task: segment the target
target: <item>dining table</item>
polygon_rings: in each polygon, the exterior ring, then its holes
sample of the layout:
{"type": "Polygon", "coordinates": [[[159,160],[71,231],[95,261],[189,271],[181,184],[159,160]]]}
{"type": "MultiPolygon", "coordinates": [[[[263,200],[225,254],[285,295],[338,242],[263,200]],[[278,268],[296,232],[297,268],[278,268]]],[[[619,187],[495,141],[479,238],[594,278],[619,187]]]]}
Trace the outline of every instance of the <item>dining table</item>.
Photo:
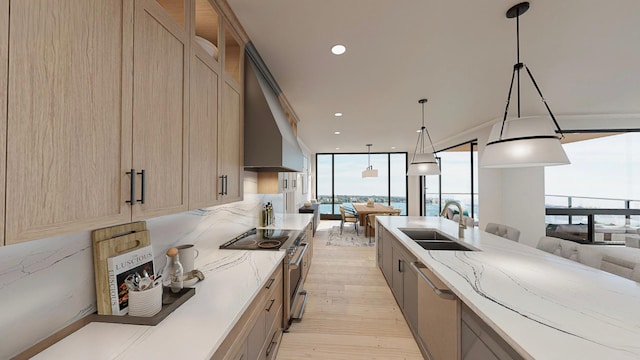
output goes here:
{"type": "Polygon", "coordinates": [[[365,203],[352,203],[352,207],[356,210],[359,218],[359,225],[365,229],[365,236],[374,236],[375,231],[372,227],[370,230],[366,223],[367,215],[372,214],[388,214],[394,212],[394,207],[385,205],[378,203],[373,203],[373,206],[369,206],[365,203]]]}

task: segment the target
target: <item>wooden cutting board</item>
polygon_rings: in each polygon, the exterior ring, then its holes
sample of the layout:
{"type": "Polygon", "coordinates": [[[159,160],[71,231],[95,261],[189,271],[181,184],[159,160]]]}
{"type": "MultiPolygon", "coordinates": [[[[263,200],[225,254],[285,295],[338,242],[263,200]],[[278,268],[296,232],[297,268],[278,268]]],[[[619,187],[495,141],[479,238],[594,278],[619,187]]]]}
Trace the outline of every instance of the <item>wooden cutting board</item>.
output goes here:
{"type": "Polygon", "coordinates": [[[136,222],[134,223],[99,229],[92,232],[94,265],[96,288],[96,297],[98,314],[103,315],[112,315],[109,292],[107,259],[151,244],[149,232],[146,229],[146,222],[136,222]]]}

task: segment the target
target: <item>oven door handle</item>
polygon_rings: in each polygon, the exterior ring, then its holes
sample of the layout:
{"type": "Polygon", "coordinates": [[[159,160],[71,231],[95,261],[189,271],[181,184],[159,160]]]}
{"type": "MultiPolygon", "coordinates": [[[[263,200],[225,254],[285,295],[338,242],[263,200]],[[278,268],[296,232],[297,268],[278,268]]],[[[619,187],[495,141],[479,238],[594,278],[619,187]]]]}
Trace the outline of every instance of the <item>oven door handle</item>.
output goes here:
{"type": "Polygon", "coordinates": [[[304,242],[303,242],[298,245],[304,247],[304,248],[300,253],[299,257],[294,261],[289,262],[289,269],[294,270],[299,268],[305,253],[306,253],[308,247],[308,243],[304,242]]]}

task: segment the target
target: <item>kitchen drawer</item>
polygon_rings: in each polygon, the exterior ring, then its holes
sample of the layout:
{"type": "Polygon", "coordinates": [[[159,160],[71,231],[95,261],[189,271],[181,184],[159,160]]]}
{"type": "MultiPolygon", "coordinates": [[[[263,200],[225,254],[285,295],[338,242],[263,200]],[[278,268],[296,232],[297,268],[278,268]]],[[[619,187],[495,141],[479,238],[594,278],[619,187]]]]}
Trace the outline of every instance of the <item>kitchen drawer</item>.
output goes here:
{"type": "Polygon", "coordinates": [[[283,271],[283,267],[279,266],[270,277],[268,281],[266,283],[263,289],[263,291],[267,292],[269,294],[266,296],[272,296],[272,294],[278,287],[280,288],[280,292],[282,292],[283,271]]]}
{"type": "Polygon", "coordinates": [[[271,288],[269,294],[265,303],[266,321],[266,325],[267,329],[271,328],[276,321],[280,326],[282,323],[282,317],[283,295],[283,282],[280,280],[275,282],[271,288]]]}
{"type": "Polygon", "coordinates": [[[282,266],[279,266],[271,275],[250,305],[244,313],[226,338],[212,357],[211,360],[261,359],[265,358],[263,348],[266,352],[267,347],[271,340],[270,330],[273,323],[277,323],[277,327],[281,330],[281,321],[274,320],[282,317],[282,304],[283,282],[282,276],[283,272],[282,266]],[[272,299],[275,299],[273,306],[269,312],[265,311],[272,299]],[[269,314],[274,311],[275,315],[269,314]]]}
{"type": "MultiPolygon", "coordinates": [[[[267,340],[261,353],[259,359],[262,360],[269,360],[274,359],[280,344],[282,336],[282,331],[281,322],[274,321],[271,326],[267,334],[267,340]]],[[[282,317],[282,307],[280,307],[277,312],[275,316],[276,319],[282,317]]]]}

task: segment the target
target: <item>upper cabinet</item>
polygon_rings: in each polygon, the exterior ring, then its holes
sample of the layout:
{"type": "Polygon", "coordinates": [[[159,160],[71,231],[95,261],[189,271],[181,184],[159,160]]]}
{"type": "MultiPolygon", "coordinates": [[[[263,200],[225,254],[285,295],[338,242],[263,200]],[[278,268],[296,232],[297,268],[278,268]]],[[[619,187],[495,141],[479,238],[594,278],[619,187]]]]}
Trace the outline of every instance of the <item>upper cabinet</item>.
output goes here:
{"type": "Polygon", "coordinates": [[[0,53],[3,68],[7,66],[7,42],[9,55],[7,77],[0,77],[2,83],[0,108],[7,106],[0,116],[9,115],[1,122],[6,128],[6,243],[10,244],[61,233],[130,221],[131,210],[124,200],[128,198],[126,169],[131,168],[131,121],[132,57],[131,50],[132,6],[130,1],[96,1],[74,0],[36,1],[11,1],[9,14],[7,0],[2,0],[2,16],[9,19],[2,22],[0,53]]]}
{"type": "Polygon", "coordinates": [[[228,202],[242,200],[243,194],[243,125],[241,111],[242,113],[242,99],[241,92],[235,87],[225,80],[222,85],[222,105],[220,121],[218,143],[220,176],[222,183],[222,189],[221,193],[223,202],[228,202]]]}
{"type": "Polygon", "coordinates": [[[244,49],[237,37],[232,31],[230,25],[225,21],[223,25],[224,42],[223,75],[221,83],[221,110],[219,122],[218,150],[219,154],[219,177],[222,182],[221,197],[221,202],[229,202],[242,200],[243,194],[244,152],[243,89],[241,85],[244,62],[244,49]]]}
{"type": "Polygon", "coordinates": [[[215,3],[207,0],[67,0],[35,1],[0,0],[0,71],[9,76],[0,77],[0,147],[7,154],[0,154],[0,195],[6,206],[0,210],[0,244],[9,244],[148,218],[242,199],[243,160],[242,75],[244,45],[215,3]]]}
{"type": "Polygon", "coordinates": [[[219,103],[220,93],[219,89],[220,71],[219,55],[218,51],[220,26],[218,13],[207,0],[195,0],[195,28],[193,34],[191,57],[190,105],[190,120],[189,157],[190,161],[189,180],[189,209],[196,209],[214,205],[218,203],[221,196],[223,181],[218,179],[218,159],[219,155],[218,146],[219,123],[218,121],[220,109],[219,103]]]}
{"type": "MultiPolygon", "coordinates": [[[[189,73],[189,37],[186,29],[171,16],[154,0],[135,0],[134,32],[134,73],[133,110],[133,168],[136,172],[134,183],[139,182],[140,186],[136,192],[133,220],[137,220],[187,210],[188,133],[189,107],[188,89],[189,73]]],[[[184,5],[183,1],[173,1],[177,3],[184,5]]]]}
{"type": "MultiPolygon", "coordinates": [[[[242,200],[243,196],[243,127],[242,108],[243,90],[238,81],[234,81],[222,70],[223,64],[228,62],[228,39],[233,38],[235,45],[231,47],[236,52],[242,52],[243,48],[237,41],[230,27],[219,15],[219,11],[207,0],[195,0],[194,40],[192,44],[191,96],[190,155],[190,177],[189,208],[194,209],[242,200]]],[[[238,63],[235,71],[241,71],[243,65],[238,63]]]]}

